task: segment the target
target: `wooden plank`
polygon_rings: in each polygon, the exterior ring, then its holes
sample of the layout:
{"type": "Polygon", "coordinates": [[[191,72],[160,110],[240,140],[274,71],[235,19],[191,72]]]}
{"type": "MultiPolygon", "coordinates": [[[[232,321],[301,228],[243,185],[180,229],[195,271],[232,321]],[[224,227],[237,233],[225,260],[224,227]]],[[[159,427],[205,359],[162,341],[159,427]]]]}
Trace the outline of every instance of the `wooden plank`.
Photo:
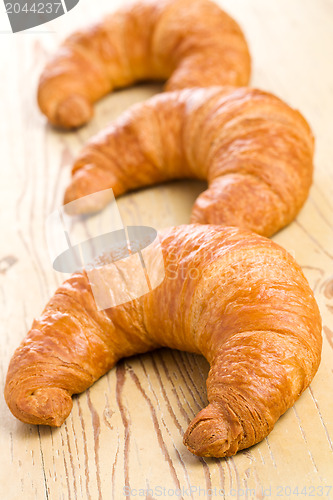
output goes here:
{"type": "MultiPolygon", "coordinates": [[[[1,428],[0,433],[0,497],[6,499],[116,499],[124,497],[124,486],[139,497],[140,489],[145,490],[144,497],[175,496],[177,489],[183,490],[180,498],[266,498],[314,496],[333,498],[333,369],[333,143],[332,139],[333,91],[333,2],[329,0],[280,0],[274,3],[263,0],[224,0],[221,4],[241,23],[249,41],[254,62],[252,84],[275,93],[300,110],[312,125],[316,138],[316,165],[315,180],[310,197],[296,221],[273,238],[295,255],[314,289],[322,313],[324,342],[321,366],[310,388],[280,420],[270,435],[260,444],[229,459],[201,459],[193,456],[182,446],[182,436],[190,420],[206,404],[205,381],[209,365],[199,356],[164,350],[123,361],[85,393],[75,398],[73,412],[60,429],[27,426],[15,420],[0,397],[1,428]]],[[[99,4],[82,0],[74,10],[46,26],[50,33],[0,34],[0,90],[2,98],[2,119],[0,123],[2,171],[0,223],[2,230],[0,245],[0,304],[1,326],[0,360],[2,389],[10,355],[63,277],[52,270],[47,253],[44,228],[46,216],[60,205],[69,174],[68,166],[86,140],[133,103],[143,100],[161,89],[156,85],[141,86],[113,94],[98,104],[95,120],[77,133],[62,133],[47,126],[36,105],[35,94],[38,76],[45,61],[65,33],[110,9],[110,2],[99,4]]],[[[122,197],[118,202],[125,224],[147,224],[159,228],[188,222],[192,204],[205,185],[198,182],[180,181],[148,189],[122,197]]],[[[122,3],[112,1],[112,8],[122,3]]]]}

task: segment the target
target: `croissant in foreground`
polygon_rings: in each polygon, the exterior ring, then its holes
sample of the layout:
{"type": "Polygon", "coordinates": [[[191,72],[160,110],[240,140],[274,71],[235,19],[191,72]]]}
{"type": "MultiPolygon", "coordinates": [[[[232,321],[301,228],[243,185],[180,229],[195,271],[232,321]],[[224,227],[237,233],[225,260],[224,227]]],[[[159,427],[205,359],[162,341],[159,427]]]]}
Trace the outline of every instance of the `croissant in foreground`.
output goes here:
{"type": "MultiPolygon", "coordinates": [[[[208,89],[189,89],[161,94],[131,108],[86,145],[73,166],[71,183],[65,193],[65,204],[95,192],[112,188],[116,197],[130,190],[176,178],[195,178],[208,180],[208,189],[197,198],[192,211],[191,223],[232,225],[249,229],[265,236],[270,236],[291,222],[300,210],[307,197],[312,182],[314,141],[310,128],[301,114],[273,95],[256,89],[215,87],[208,89]]],[[[102,208],[102,204],[86,206],[82,199],[81,212],[88,212],[102,208]]]]}
{"type": "Polygon", "coordinates": [[[229,456],[260,441],[269,433],[280,416],[291,406],[310,383],[319,365],[321,349],[321,319],[313,294],[300,268],[286,251],[270,240],[238,228],[222,228],[218,226],[189,225],[171,228],[162,232],[160,238],[164,256],[165,278],[161,285],[140,298],[106,310],[97,310],[86,273],[76,273],[59,288],[14,355],[10,363],[5,388],[6,401],[13,414],[26,423],[60,426],[73,408],[71,396],[85,390],[115,365],[120,358],[164,346],[203,354],[211,365],[207,385],[209,405],[198,413],[185,432],[184,443],[195,455],[219,457],[229,456]]]}
{"type": "Polygon", "coordinates": [[[38,100],[40,108],[52,124],[67,128],[77,127],[89,121],[93,114],[93,103],[114,89],[130,85],[141,80],[167,80],[166,91],[198,86],[203,87],[214,85],[247,85],[250,74],[250,57],[246,41],[237,23],[210,0],[142,0],[126,6],[106,17],[99,23],[77,32],[65,40],[55,55],[48,64],[41,75],[38,92],[38,100]]]}

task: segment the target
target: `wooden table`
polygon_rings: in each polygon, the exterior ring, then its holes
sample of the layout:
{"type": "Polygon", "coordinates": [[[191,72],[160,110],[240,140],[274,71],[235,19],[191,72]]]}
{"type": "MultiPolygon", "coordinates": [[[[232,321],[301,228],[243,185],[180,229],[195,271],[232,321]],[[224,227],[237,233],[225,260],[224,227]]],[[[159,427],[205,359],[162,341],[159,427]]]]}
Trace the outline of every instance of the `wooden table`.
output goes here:
{"type": "MultiPolygon", "coordinates": [[[[73,413],[59,430],[22,424],[11,415],[2,396],[0,400],[1,429],[0,434],[0,498],[5,500],[24,499],[125,499],[123,487],[130,491],[126,498],[278,498],[333,497],[333,182],[333,0],[221,0],[221,4],[240,22],[248,38],[253,58],[253,85],[273,92],[301,111],[311,123],[316,137],[315,180],[309,199],[295,222],[273,238],[290,251],[301,265],[315,292],[323,318],[323,353],[320,368],[311,386],[288,412],[281,418],[268,438],[256,446],[228,459],[199,459],[182,446],[182,436],[190,419],[206,404],[205,383],[208,367],[202,357],[164,350],[126,360],[74,401],[73,413]]],[[[133,103],[144,99],[160,90],[156,85],[142,86],[113,94],[98,104],[96,118],[86,127],[74,133],[62,133],[49,127],[37,108],[35,98],[37,77],[48,56],[67,32],[121,3],[81,0],[79,5],[67,15],[27,33],[16,34],[0,33],[1,157],[1,193],[0,288],[1,330],[0,359],[2,388],[10,356],[63,277],[51,269],[45,238],[45,220],[48,214],[59,207],[70,170],[69,165],[86,140],[133,103]]],[[[171,183],[125,196],[118,203],[126,224],[144,223],[158,228],[188,222],[192,204],[203,187],[199,182],[171,183]]]]}

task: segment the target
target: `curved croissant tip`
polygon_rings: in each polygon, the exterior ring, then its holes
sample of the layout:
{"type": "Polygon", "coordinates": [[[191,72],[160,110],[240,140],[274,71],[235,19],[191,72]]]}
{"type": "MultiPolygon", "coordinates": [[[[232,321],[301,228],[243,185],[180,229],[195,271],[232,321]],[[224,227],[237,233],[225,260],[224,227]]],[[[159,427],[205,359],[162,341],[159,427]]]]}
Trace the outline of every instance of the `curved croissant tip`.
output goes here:
{"type": "Polygon", "coordinates": [[[234,455],[238,450],[238,445],[242,436],[242,429],[240,425],[230,425],[228,421],[224,419],[223,415],[211,404],[201,411],[188,427],[183,440],[185,446],[195,455],[205,457],[215,457],[219,458],[234,455]]]}
{"type": "Polygon", "coordinates": [[[112,200],[113,196],[112,190],[108,189],[101,191],[97,191],[94,193],[90,193],[91,187],[86,181],[80,170],[73,178],[71,184],[66,188],[64,199],[64,210],[66,214],[72,216],[89,214],[97,212],[101,210],[112,200]]]}
{"type": "Polygon", "coordinates": [[[20,420],[25,423],[58,427],[62,425],[70,413],[73,405],[71,396],[65,389],[50,387],[36,389],[32,394],[17,397],[16,400],[7,401],[12,413],[20,420]]]}
{"type": "Polygon", "coordinates": [[[91,104],[88,99],[80,95],[71,95],[64,100],[59,103],[55,111],[54,116],[53,123],[58,126],[70,129],[79,127],[85,124],[92,118],[93,114],[93,108],[91,104]]]}

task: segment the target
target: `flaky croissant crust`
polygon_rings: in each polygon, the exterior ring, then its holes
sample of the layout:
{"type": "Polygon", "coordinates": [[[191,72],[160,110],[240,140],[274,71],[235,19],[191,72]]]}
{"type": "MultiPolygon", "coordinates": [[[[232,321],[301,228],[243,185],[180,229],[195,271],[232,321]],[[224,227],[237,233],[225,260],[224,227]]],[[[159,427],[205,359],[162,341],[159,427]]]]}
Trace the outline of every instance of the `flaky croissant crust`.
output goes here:
{"type": "Polygon", "coordinates": [[[215,226],[191,225],[171,228],[160,233],[166,276],[161,285],[134,301],[103,311],[97,310],[86,274],[76,273],[60,287],[13,356],[9,366],[5,388],[6,401],[13,414],[23,422],[60,426],[72,409],[72,395],[83,391],[114,366],[120,358],[164,346],[203,354],[211,364],[207,385],[209,405],[198,414],[190,424],[184,436],[184,442],[190,451],[198,455],[220,457],[231,455],[260,441],[271,431],[278,418],[291,406],[310,383],[319,365],[321,349],[321,321],[319,311],[310,288],[298,265],[286,251],[270,240],[241,229],[215,226]]]}
{"type": "Polygon", "coordinates": [[[250,58],[246,41],[241,30],[235,21],[210,0],[142,0],[126,6],[106,17],[98,23],[75,33],[67,38],[45,68],[40,79],[38,91],[38,101],[41,110],[54,125],[69,128],[77,127],[87,122],[93,115],[93,103],[114,89],[130,85],[141,80],[167,80],[166,91],[198,86],[203,87],[214,85],[247,85],[250,74],[250,58]]]}
{"type": "MultiPolygon", "coordinates": [[[[208,189],[197,198],[192,211],[191,223],[233,225],[249,229],[265,236],[270,236],[293,220],[306,200],[312,182],[314,139],[309,126],[301,114],[270,93],[250,88],[212,87],[208,89],[189,89],[161,94],[131,108],[86,144],[74,164],[72,172],[73,176],[65,196],[65,204],[90,194],[111,187],[116,197],[130,190],[176,178],[195,178],[208,180],[208,189]]],[[[83,212],[102,208],[101,197],[99,205],[86,207],[83,199],[79,209],[83,212]]]]}

